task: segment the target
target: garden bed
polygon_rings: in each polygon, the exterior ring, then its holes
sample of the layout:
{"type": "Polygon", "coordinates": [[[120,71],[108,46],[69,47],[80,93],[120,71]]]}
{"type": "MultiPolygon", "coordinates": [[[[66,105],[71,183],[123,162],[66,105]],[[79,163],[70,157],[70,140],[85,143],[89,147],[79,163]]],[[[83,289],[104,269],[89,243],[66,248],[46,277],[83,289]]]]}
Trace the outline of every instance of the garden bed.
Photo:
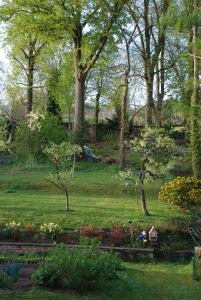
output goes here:
{"type": "MultiPolygon", "coordinates": [[[[16,281],[12,282],[6,287],[10,290],[19,291],[23,291],[30,290],[32,287],[32,282],[31,278],[32,274],[36,269],[38,266],[38,264],[36,263],[23,263],[25,264],[21,264],[18,275],[16,281]]],[[[5,267],[5,263],[1,262],[0,265],[0,270],[4,268],[5,267]]]]}

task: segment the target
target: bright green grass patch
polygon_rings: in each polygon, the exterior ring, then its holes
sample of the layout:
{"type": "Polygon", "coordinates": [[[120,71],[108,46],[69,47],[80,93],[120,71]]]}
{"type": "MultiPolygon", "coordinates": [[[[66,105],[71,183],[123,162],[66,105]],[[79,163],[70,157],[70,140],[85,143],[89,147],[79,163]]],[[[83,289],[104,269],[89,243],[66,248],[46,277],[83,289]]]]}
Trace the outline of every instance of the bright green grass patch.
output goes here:
{"type": "Polygon", "coordinates": [[[45,300],[118,300],[175,300],[179,299],[186,300],[201,300],[201,286],[200,282],[193,281],[191,271],[192,273],[192,265],[158,264],[125,264],[126,268],[126,272],[121,277],[118,281],[108,285],[101,291],[84,295],[80,295],[76,293],[62,293],[51,291],[36,289],[23,293],[19,293],[6,291],[0,291],[0,300],[34,300],[36,299],[45,300]]]}
{"type": "Polygon", "coordinates": [[[116,224],[122,224],[127,225],[128,218],[132,218],[138,225],[147,226],[156,225],[162,227],[167,227],[175,219],[182,216],[177,207],[170,207],[162,203],[158,199],[158,193],[161,182],[156,182],[146,186],[147,202],[151,216],[145,218],[142,213],[139,197],[136,193],[126,193],[122,191],[114,177],[118,172],[118,168],[94,163],[82,162],[77,165],[77,171],[74,184],[70,188],[70,207],[71,211],[67,213],[64,209],[65,207],[65,198],[63,193],[50,184],[45,179],[50,171],[50,168],[34,169],[1,168],[0,173],[0,222],[9,222],[14,220],[23,223],[30,223],[39,224],[47,222],[54,222],[59,224],[66,228],[77,227],[84,225],[90,225],[106,227],[116,224]]]}

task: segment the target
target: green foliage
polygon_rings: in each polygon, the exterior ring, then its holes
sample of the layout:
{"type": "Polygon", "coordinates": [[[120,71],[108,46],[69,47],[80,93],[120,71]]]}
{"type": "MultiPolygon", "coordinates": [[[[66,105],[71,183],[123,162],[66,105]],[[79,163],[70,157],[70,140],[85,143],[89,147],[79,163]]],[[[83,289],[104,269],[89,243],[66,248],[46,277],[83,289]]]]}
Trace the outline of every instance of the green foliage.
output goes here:
{"type": "Polygon", "coordinates": [[[76,155],[78,155],[81,153],[82,149],[79,145],[71,145],[73,144],[63,142],[59,145],[57,145],[53,143],[49,145],[49,146],[45,148],[44,152],[49,158],[55,168],[55,174],[51,173],[47,179],[48,180],[56,186],[65,192],[66,198],[66,210],[69,210],[68,188],[70,183],[72,182],[74,176],[75,164],[76,155]]]}
{"type": "MultiPolygon", "coordinates": [[[[73,106],[74,94],[74,85],[73,66],[73,62],[72,53],[63,54],[59,59],[60,62],[58,66],[51,64],[51,58],[50,63],[41,67],[44,69],[43,72],[48,74],[48,83],[47,81],[48,88],[48,92],[49,100],[47,110],[53,112],[54,110],[57,114],[60,112],[68,119],[68,123],[72,121],[71,118],[73,106]],[[54,100],[54,105],[53,103],[54,100]]],[[[49,55],[54,55],[55,51],[54,53],[49,55]]],[[[60,53],[56,53],[57,56],[60,53]]]]}
{"type": "Polygon", "coordinates": [[[140,154],[141,168],[138,172],[136,169],[130,169],[119,172],[119,176],[117,178],[122,185],[127,189],[129,188],[133,191],[138,191],[140,186],[144,184],[144,181],[148,182],[153,180],[155,177],[159,177],[163,175],[168,173],[168,171],[172,170],[176,162],[176,158],[178,162],[179,149],[171,138],[167,136],[163,130],[153,129],[149,128],[142,135],[131,142],[131,151],[140,154]]]}
{"type": "Polygon", "coordinates": [[[193,177],[178,177],[173,180],[164,184],[161,188],[159,195],[159,199],[167,203],[171,204],[175,204],[182,208],[189,208],[201,205],[201,180],[193,177]]]}
{"type": "Polygon", "coordinates": [[[7,140],[6,139],[7,132],[6,131],[6,127],[4,125],[0,124],[0,152],[4,152],[8,150],[9,148],[9,144],[7,140]]]}
{"type": "Polygon", "coordinates": [[[140,153],[141,167],[139,173],[137,174],[136,170],[128,170],[119,172],[119,177],[120,181],[124,183],[126,187],[131,187],[132,189],[140,192],[143,211],[145,215],[149,214],[147,210],[146,203],[145,193],[144,188],[144,184],[145,180],[152,179],[159,177],[165,174],[173,168],[177,159],[179,154],[178,149],[171,138],[165,134],[163,130],[147,128],[145,132],[140,136],[142,137],[137,138],[131,142],[131,149],[135,152],[140,153]]]}
{"type": "Polygon", "coordinates": [[[67,138],[65,130],[63,126],[59,124],[58,117],[53,115],[45,114],[43,119],[41,118],[35,122],[30,123],[30,120],[22,121],[16,131],[16,138],[14,143],[15,151],[17,159],[25,161],[34,160],[44,160],[45,156],[43,151],[46,146],[51,142],[59,144],[67,138]]]}
{"type": "Polygon", "coordinates": [[[80,146],[71,144],[70,143],[62,142],[62,143],[58,145],[54,143],[48,144],[50,145],[46,147],[44,151],[48,156],[48,157],[53,164],[56,168],[67,168],[72,167],[72,158],[76,155],[80,154],[82,150],[80,146]]]}
{"type": "Polygon", "coordinates": [[[0,270],[0,288],[8,288],[10,284],[14,283],[13,282],[13,278],[5,273],[6,272],[1,272],[0,270]]]}
{"type": "Polygon", "coordinates": [[[174,140],[167,135],[164,130],[160,129],[153,129],[149,128],[142,134],[140,138],[137,138],[131,142],[131,146],[133,150],[139,152],[141,157],[140,157],[142,164],[144,161],[144,166],[146,175],[156,176],[160,176],[168,173],[168,171],[172,170],[174,166],[176,161],[178,161],[179,157],[181,154],[181,150],[175,145],[174,140]]]}
{"type": "Polygon", "coordinates": [[[61,288],[65,287],[78,290],[84,290],[95,289],[103,287],[109,282],[118,278],[118,272],[122,270],[121,264],[119,259],[109,253],[105,253],[100,250],[96,241],[84,239],[81,243],[81,249],[71,249],[61,244],[51,251],[45,261],[33,275],[32,278],[34,285],[50,287],[57,287],[61,288]]]}

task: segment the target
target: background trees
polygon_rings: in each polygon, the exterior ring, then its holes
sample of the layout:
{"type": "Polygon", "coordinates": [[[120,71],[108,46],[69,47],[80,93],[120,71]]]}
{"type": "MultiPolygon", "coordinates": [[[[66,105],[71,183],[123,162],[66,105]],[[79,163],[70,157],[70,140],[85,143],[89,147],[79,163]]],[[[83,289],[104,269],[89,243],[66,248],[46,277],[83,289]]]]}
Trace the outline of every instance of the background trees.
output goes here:
{"type": "Polygon", "coordinates": [[[194,176],[200,176],[200,100],[200,1],[133,0],[95,1],[88,0],[70,1],[32,1],[26,2],[20,1],[2,1],[0,8],[0,15],[4,32],[3,38],[10,56],[10,61],[12,66],[7,77],[7,94],[4,100],[4,113],[8,118],[12,128],[12,139],[15,140],[15,130],[31,111],[46,112],[58,116],[58,124],[69,129],[66,133],[68,140],[73,138],[81,144],[91,141],[96,142],[101,141],[98,129],[102,107],[108,112],[101,120],[103,127],[107,133],[117,131],[119,142],[119,167],[126,167],[126,153],[125,142],[129,140],[132,135],[136,136],[142,127],[164,128],[169,130],[180,125],[185,127],[186,138],[185,143],[190,143],[191,148],[192,165],[194,176]],[[88,118],[88,112],[85,108],[85,104],[89,105],[93,112],[88,118]],[[177,113],[172,110],[177,106],[177,113]]]}

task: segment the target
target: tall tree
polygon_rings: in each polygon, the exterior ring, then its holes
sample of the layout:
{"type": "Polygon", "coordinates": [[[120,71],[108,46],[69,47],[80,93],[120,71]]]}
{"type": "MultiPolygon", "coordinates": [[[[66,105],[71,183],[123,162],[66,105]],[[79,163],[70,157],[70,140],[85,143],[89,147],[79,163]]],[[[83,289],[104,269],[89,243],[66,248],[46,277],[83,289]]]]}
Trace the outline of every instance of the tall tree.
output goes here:
{"type": "Polygon", "coordinates": [[[120,147],[119,166],[120,168],[124,168],[126,164],[125,151],[125,141],[126,133],[128,125],[127,118],[128,97],[129,89],[129,78],[131,69],[130,48],[131,45],[133,40],[136,27],[135,27],[132,33],[128,33],[123,29],[121,29],[121,31],[125,46],[125,52],[126,60],[123,77],[122,91],[121,98],[121,105],[120,103],[121,109],[121,117],[120,138],[120,147]]]}
{"type": "Polygon", "coordinates": [[[4,37],[4,41],[8,46],[10,57],[14,68],[19,68],[17,69],[22,71],[18,74],[20,79],[17,83],[22,86],[26,88],[27,96],[26,111],[28,115],[33,109],[33,92],[35,87],[34,84],[34,73],[36,73],[36,69],[37,61],[40,56],[43,49],[47,44],[47,37],[42,37],[38,35],[36,27],[33,22],[31,24],[29,16],[26,12],[23,13],[15,9],[17,5],[16,1],[4,1],[0,8],[0,19],[5,22],[6,33],[4,37]]]}
{"type": "MultiPolygon", "coordinates": [[[[26,16],[30,18],[30,24],[37,24],[38,32],[54,37],[56,39],[65,39],[69,48],[73,51],[74,55],[75,92],[75,97],[74,128],[75,138],[78,142],[80,132],[82,132],[84,127],[84,106],[85,98],[86,78],[90,70],[94,65],[102,52],[109,37],[109,34],[121,12],[127,0],[114,0],[110,1],[106,0],[80,0],[76,1],[72,0],[68,1],[61,0],[51,1],[44,0],[40,1],[32,1],[27,2],[21,0],[17,1],[11,1],[12,11],[7,12],[8,19],[13,17],[13,15],[26,16]]],[[[3,8],[7,9],[7,1],[4,1],[3,8]]]]}
{"type": "Polygon", "coordinates": [[[168,5],[168,1],[164,0],[157,1],[157,0],[149,1],[151,0],[131,0],[128,5],[129,12],[137,29],[139,36],[134,42],[137,49],[140,54],[143,66],[144,75],[143,76],[145,81],[146,89],[146,115],[145,122],[147,126],[152,126],[154,122],[154,116],[156,116],[157,122],[160,125],[160,118],[162,106],[162,102],[164,95],[164,62],[165,40],[165,27],[162,21],[163,16],[167,13],[168,5]],[[156,107],[154,101],[154,81],[157,74],[156,94],[158,103],[156,107]]]}
{"type": "Polygon", "coordinates": [[[193,12],[195,16],[194,19],[192,28],[193,42],[192,46],[193,72],[193,90],[191,98],[191,118],[190,116],[191,127],[190,131],[191,137],[192,159],[192,163],[193,173],[196,178],[201,177],[201,138],[200,117],[199,109],[200,109],[201,102],[199,90],[200,90],[199,81],[200,67],[199,65],[197,45],[197,40],[199,37],[201,26],[201,22],[199,22],[199,16],[198,12],[199,0],[193,0],[193,12]]]}
{"type": "MultiPolygon", "coordinates": [[[[200,33],[201,27],[200,17],[201,9],[201,0],[195,0],[192,1],[188,0],[183,0],[179,2],[175,0],[171,2],[170,11],[170,18],[169,22],[177,29],[177,33],[182,37],[183,41],[186,45],[185,50],[185,60],[187,77],[186,75],[187,81],[185,81],[187,88],[184,89],[183,96],[188,111],[187,115],[190,126],[190,142],[192,157],[192,165],[193,173],[195,177],[201,177],[201,138],[200,115],[201,100],[200,97],[200,51],[201,37],[200,33]]],[[[184,69],[183,68],[184,64],[182,64],[180,68],[184,69]]]]}

